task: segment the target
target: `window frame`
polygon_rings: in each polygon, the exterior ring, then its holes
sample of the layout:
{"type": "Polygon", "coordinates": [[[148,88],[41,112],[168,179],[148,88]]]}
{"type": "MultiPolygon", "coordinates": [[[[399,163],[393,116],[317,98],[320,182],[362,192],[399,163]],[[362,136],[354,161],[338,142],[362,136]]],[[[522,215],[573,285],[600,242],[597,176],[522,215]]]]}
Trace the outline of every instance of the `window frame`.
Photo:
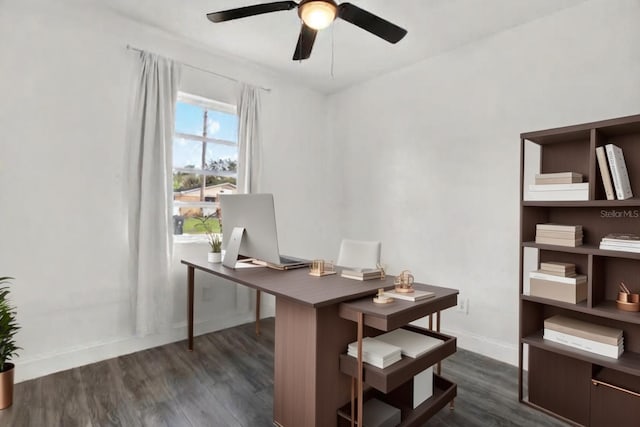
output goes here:
{"type": "MultiPolygon", "coordinates": [[[[175,127],[177,115],[173,117],[174,125],[173,141],[180,138],[185,140],[199,142],[203,144],[211,144],[214,146],[226,146],[235,147],[237,151],[236,172],[226,171],[219,171],[204,169],[202,163],[196,168],[191,168],[177,167],[172,163],[172,176],[177,172],[189,174],[206,180],[207,176],[226,177],[232,177],[236,179],[236,185],[237,187],[238,169],[240,160],[239,151],[239,142],[188,133],[176,132],[175,127]]],[[[220,112],[230,114],[237,116],[237,106],[223,102],[184,92],[179,91],[177,96],[176,105],[179,103],[184,103],[200,107],[206,110],[220,112]]],[[[175,191],[171,190],[172,211],[175,212],[182,208],[204,208],[215,209],[219,208],[219,198],[215,201],[211,202],[207,201],[186,201],[176,200],[176,195],[180,193],[175,191]]],[[[206,242],[208,237],[204,234],[173,234],[172,232],[174,243],[183,243],[206,242]]]]}

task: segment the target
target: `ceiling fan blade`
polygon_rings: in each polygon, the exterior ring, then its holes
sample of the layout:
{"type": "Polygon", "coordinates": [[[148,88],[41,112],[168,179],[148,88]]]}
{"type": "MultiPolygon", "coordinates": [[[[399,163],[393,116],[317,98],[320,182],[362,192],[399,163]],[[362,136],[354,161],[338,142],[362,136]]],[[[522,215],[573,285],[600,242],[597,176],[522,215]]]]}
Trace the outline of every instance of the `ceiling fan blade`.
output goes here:
{"type": "Polygon", "coordinates": [[[280,2],[275,2],[249,6],[222,11],[209,13],[207,14],[207,18],[211,21],[216,23],[262,14],[285,10],[290,10],[297,7],[299,5],[294,1],[278,1],[280,2]]]}
{"type": "Polygon", "coordinates": [[[303,23],[301,29],[297,44],[294,53],[293,60],[300,60],[309,59],[315,40],[318,31],[309,27],[303,23]]]}
{"type": "Polygon", "coordinates": [[[407,34],[407,30],[366,11],[350,3],[341,3],[338,7],[338,11],[337,16],[344,20],[353,24],[391,43],[397,43],[407,34]]]}

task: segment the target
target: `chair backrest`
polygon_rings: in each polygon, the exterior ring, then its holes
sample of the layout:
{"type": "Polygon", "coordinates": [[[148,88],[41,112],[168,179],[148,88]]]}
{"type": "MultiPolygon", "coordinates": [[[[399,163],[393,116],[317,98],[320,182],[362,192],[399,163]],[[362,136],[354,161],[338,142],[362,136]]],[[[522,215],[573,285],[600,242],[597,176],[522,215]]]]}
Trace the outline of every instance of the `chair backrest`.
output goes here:
{"type": "Polygon", "coordinates": [[[356,269],[377,268],[380,261],[381,245],[381,241],[361,241],[357,240],[343,239],[341,243],[340,249],[337,262],[338,266],[356,269]]]}

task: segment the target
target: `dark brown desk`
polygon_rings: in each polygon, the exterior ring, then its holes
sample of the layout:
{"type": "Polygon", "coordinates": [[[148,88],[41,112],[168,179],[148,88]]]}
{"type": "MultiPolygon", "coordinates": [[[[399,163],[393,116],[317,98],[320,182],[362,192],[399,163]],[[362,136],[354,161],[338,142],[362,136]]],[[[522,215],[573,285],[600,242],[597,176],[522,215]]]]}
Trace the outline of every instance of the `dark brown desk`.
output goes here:
{"type": "MultiPolygon", "coordinates": [[[[208,263],[205,256],[181,260],[188,267],[188,348],[193,349],[194,278],[196,269],[273,295],[276,300],[274,367],[274,424],[285,427],[312,426],[324,427],[337,425],[337,410],[350,400],[350,378],[340,372],[339,362],[340,354],[345,352],[348,344],[356,340],[357,332],[355,323],[339,316],[340,303],[375,294],[378,288],[393,286],[393,277],[388,277],[384,280],[359,281],[342,278],[338,275],[319,277],[310,276],[307,269],[284,271],[262,268],[231,270],[219,264],[208,263]]],[[[430,287],[438,291],[437,297],[429,302],[443,308],[455,306],[458,291],[453,289],[430,287]]]]}

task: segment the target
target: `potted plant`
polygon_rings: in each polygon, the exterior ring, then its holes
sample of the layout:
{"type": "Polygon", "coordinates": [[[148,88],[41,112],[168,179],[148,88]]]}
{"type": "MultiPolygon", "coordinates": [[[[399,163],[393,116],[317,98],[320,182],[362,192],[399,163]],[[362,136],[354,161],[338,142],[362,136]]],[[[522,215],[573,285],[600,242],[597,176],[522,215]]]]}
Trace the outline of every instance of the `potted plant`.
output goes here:
{"type": "Polygon", "coordinates": [[[17,352],[20,348],[16,346],[15,337],[16,333],[20,328],[16,321],[16,309],[10,305],[8,298],[9,289],[6,285],[10,283],[11,277],[0,277],[0,409],[4,409],[11,406],[13,399],[14,371],[15,365],[7,361],[11,358],[17,356],[17,352]]]}
{"type": "Polygon", "coordinates": [[[208,254],[208,262],[219,263],[222,261],[221,251],[222,243],[221,234],[214,231],[212,220],[219,221],[216,213],[201,217],[197,217],[200,222],[198,225],[204,229],[207,236],[207,241],[210,247],[210,250],[208,254]]]}

